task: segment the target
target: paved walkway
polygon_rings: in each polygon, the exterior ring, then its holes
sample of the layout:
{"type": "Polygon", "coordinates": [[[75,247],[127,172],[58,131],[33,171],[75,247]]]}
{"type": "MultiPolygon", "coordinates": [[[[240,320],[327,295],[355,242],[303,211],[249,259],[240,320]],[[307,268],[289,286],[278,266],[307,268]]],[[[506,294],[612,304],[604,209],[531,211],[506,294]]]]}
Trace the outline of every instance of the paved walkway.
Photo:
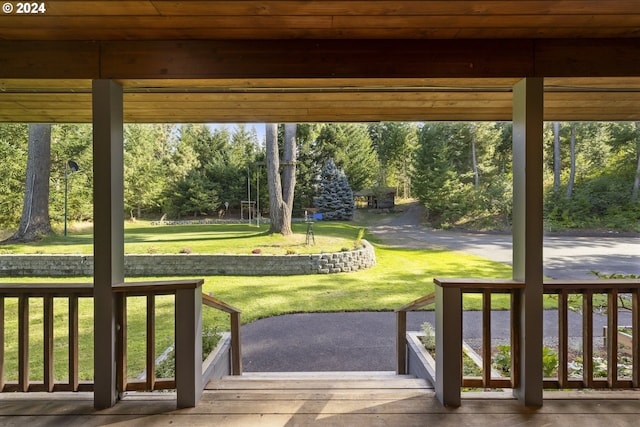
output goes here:
{"type": "MultiPolygon", "coordinates": [[[[248,372],[345,371],[395,371],[395,314],[391,312],[358,312],[354,313],[317,313],[284,315],[257,321],[242,327],[243,367],[248,372]]],[[[640,237],[562,237],[545,238],[545,274],[553,278],[595,278],[588,271],[595,270],[603,272],[640,273],[640,237]]],[[[511,263],[511,236],[500,234],[483,234],[433,231],[420,226],[422,211],[418,206],[413,206],[404,214],[376,227],[371,227],[372,232],[380,237],[388,244],[401,247],[430,248],[446,246],[452,249],[472,253],[506,263],[511,263]]],[[[465,340],[471,343],[479,342],[481,335],[481,312],[466,312],[464,316],[465,340]]],[[[497,311],[492,314],[492,336],[504,340],[509,336],[509,312],[497,311]]],[[[557,311],[545,312],[543,332],[547,343],[552,344],[557,334],[557,311]]],[[[425,321],[434,322],[434,312],[408,313],[407,330],[419,330],[425,321]]],[[[579,337],[581,333],[581,315],[569,312],[570,329],[579,337]]],[[[607,319],[604,315],[594,315],[594,336],[600,336],[607,319]]],[[[623,313],[619,324],[630,324],[629,313],[623,313]]]]}
{"type": "MultiPolygon", "coordinates": [[[[283,315],[257,321],[242,327],[243,369],[248,372],[346,371],[395,371],[395,312],[348,312],[344,313],[316,313],[283,315]]],[[[481,311],[464,312],[464,338],[473,348],[481,346],[481,311]]],[[[510,319],[509,311],[493,311],[492,316],[492,336],[501,342],[508,343],[510,319]]],[[[557,311],[545,311],[543,333],[546,345],[555,345],[557,333],[557,311]]],[[[434,311],[408,313],[407,330],[420,330],[425,320],[434,325],[434,311]]],[[[576,341],[580,342],[582,315],[569,311],[569,331],[576,341]]],[[[594,314],[594,343],[602,339],[603,327],[606,323],[606,315],[594,314]]],[[[630,312],[621,312],[620,325],[628,325],[631,321],[630,312]]]]}

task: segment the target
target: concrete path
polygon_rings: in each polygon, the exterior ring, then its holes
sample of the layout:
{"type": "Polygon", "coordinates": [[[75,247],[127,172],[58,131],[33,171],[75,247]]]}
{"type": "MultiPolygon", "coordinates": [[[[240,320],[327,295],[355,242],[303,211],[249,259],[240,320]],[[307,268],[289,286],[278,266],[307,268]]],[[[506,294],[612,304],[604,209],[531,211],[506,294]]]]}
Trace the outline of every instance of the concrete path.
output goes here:
{"type": "MultiPolygon", "coordinates": [[[[395,371],[395,314],[391,312],[358,312],[354,313],[317,313],[284,315],[257,321],[242,327],[243,365],[246,372],[347,371],[395,371]]],[[[603,237],[549,236],[545,238],[545,274],[552,278],[578,278],[593,279],[592,270],[608,273],[640,274],[640,237],[603,237]]],[[[370,229],[388,245],[402,247],[425,248],[447,247],[509,264],[511,263],[511,235],[434,231],[420,226],[423,213],[419,206],[414,205],[402,215],[370,229]]],[[[481,335],[481,312],[465,312],[464,317],[465,340],[470,343],[479,342],[481,335]]],[[[509,312],[497,311],[492,314],[492,336],[506,341],[509,334],[509,312]]],[[[547,311],[544,318],[544,341],[552,345],[557,333],[557,311],[547,311]]],[[[434,312],[408,313],[408,330],[419,330],[425,321],[434,322],[434,312]]],[[[581,332],[581,316],[577,313],[569,312],[570,334],[579,339],[581,332]]],[[[606,322],[606,316],[595,314],[594,319],[594,336],[598,339],[606,322]]],[[[630,313],[622,313],[619,324],[630,324],[630,313]]]]}

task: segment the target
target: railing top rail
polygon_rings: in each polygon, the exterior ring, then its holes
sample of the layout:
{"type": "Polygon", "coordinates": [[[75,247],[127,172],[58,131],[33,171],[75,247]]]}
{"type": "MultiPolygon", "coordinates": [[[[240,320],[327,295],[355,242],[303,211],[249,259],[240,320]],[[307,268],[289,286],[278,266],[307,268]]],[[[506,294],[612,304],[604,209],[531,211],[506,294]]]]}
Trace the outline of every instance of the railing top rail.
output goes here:
{"type": "Polygon", "coordinates": [[[435,278],[434,283],[438,286],[445,288],[459,288],[464,290],[467,292],[481,292],[484,290],[490,290],[496,293],[505,292],[509,292],[515,289],[520,289],[525,287],[525,282],[508,279],[488,279],[466,278],[435,278]]]}
{"type": "Polygon", "coordinates": [[[127,282],[113,285],[113,291],[119,293],[126,293],[129,295],[145,295],[151,293],[158,295],[165,294],[171,294],[180,289],[195,289],[203,285],[204,281],[203,279],[189,279],[185,280],[174,280],[156,281],[134,282],[127,282]]]}
{"type": "Polygon", "coordinates": [[[215,308],[228,313],[241,313],[241,310],[234,307],[212,296],[203,293],[202,296],[203,304],[210,307],[215,308]]]}
{"type": "Polygon", "coordinates": [[[415,300],[414,301],[396,309],[395,312],[410,311],[416,310],[430,304],[435,303],[435,293],[431,293],[415,300]]]}
{"type": "Polygon", "coordinates": [[[6,297],[29,296],[35,297],[48,295],[53,296],[65,296],[73,294],[81,296],[93,296],[93,283],[0,283],[0,295],[6,297]]]}
{"type": "Polygon", "coordinates": [[[640,279],[594,279],[590,280],[544,280],[544,293],[552,293],[567,290],[570,292],[579,292],[584,290],[601,291],[605,291],[614,289],[620,291],[629,291],[640,288],[640,279]]]}

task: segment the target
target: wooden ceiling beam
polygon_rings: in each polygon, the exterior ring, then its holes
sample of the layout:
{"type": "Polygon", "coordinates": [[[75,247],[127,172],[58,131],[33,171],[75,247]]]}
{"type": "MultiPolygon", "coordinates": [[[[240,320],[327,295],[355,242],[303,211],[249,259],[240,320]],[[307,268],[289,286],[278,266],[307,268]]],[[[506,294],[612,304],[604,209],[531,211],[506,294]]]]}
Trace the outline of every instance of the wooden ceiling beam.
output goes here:
{"type": "Polygon", "coordinates": [[[288,40],[218,41],[46,42],[18,42],[0,41],[0,78],[53,79],[94,79],[98,78],[133,79],[324,79],[473,78],[518,78],[530,76],[561,77],[640,76],[640,39],[561,40],[553,40],[288,40]]]}

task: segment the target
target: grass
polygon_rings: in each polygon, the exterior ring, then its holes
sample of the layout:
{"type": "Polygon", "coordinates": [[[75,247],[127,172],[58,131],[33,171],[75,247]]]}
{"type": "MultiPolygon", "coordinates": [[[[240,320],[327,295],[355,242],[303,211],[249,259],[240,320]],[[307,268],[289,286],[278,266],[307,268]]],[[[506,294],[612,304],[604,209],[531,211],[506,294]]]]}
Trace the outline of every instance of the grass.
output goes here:
{"type": "MultiPolygon", "coordinates": [[[[337,251],[346,246],[350,246],[357,236],[358,227],[348,223],[333,222],[313,223],[316,246],[305,245],[307,227],[307,223],[295,223],[291,226],[295,234],[290,239],[279,235],[270,235],[266,223],[259,226],[243,224],[187,225],[163,226],[154,226],[148,221],[138,221],[134,223],[127,223],[125,227],[125,254],[176,254],[185,249],[189,249],[192,253],[229,254],[249,254],[253,249],[260,248],[264,254],[285,254],[288,249],[297,253],[332,252],[337,251]]],[[[37,242],[26,244],[12,244],[0,246],[0,254],[93,254],[93,231],[85,228],[80,231],[69,233],[66,237],[60,234],[53,234],[37,242]]]]}
{"type": "MultiPolygon", "coordinates": [[[[286,313],[358,311],[390,311],[434,290],[433,277],[511,278],[511,267],[476,256],[441,250],[420,250],[388,247],[367,234],[365,238],[376,246],[377,265],[369,270],[331,275],[250,277],[244,276],[206,276],[203,291],[241,309],[243,323],[286,313]]],[[[161,253],[175,253],[177,248],[188,246],[195,252],[200,248],[212,252],[248,253],[253,248],[270,248],[274,251],[291,247],[293,243],[265,234],[263,229],[247,226],[222,225],[159,227],[143,224],[127,225],[127,252],[155,245],[161,253]]],[[[128,377],[136,377],[144,368],[145,302],[144,298],[129,298],[128,303],[128,377]]],[[[93,309],[91,299],[85,299],[80,304],[80,379],[92,379],[93,337],[93,309]]],[[[320,241],[323,248],[350,246],[357,237],[360,223],[314,223],[316,241],[320,241]]],[[[5,377],[10,381],[17,378],[17,301],[8,298],[5,307],[5,377]]],[[[31,304],[31,328],[30,345],[32,380],[42,379],[42,299],[33,298],[31,304]]],[[[61,299],[55,301],[55,345],[56,379],[64,379],[67,371],[66,302],[61,299]]],[[[160,355],[173,340],[173,297],[158,297],[156,305],[156,354],[160,355]]],[[[66,250],[70,253],[87,250],[91,245],[91,233],[71,234],[65,241],[58,236],[51,239],[48,244],[38,243],[39,250],[66,250]]],[[[203,307],[203,325],[228,331],[228,316],[213,309],[203,307]]],[[[68,282],[91,281],[91,278],[52,279],[48,278],[15,279],[11,282],[68,282]]],[[[469,295],[464,298],[465,309],[481,309],[481,296],[469,295]]],[[[497,295],[492,298],[493,309],[509,308],[509,296],[497,295]]],[[[295,224],[293,229],[306,231],[306,224],[295,224]]],[[[546,299],[544,304],[551,308],[557,303],[552,299],[546,299]]],[[[141,278],[136,280],[152,280],[161,278],[141,278]]]]}

